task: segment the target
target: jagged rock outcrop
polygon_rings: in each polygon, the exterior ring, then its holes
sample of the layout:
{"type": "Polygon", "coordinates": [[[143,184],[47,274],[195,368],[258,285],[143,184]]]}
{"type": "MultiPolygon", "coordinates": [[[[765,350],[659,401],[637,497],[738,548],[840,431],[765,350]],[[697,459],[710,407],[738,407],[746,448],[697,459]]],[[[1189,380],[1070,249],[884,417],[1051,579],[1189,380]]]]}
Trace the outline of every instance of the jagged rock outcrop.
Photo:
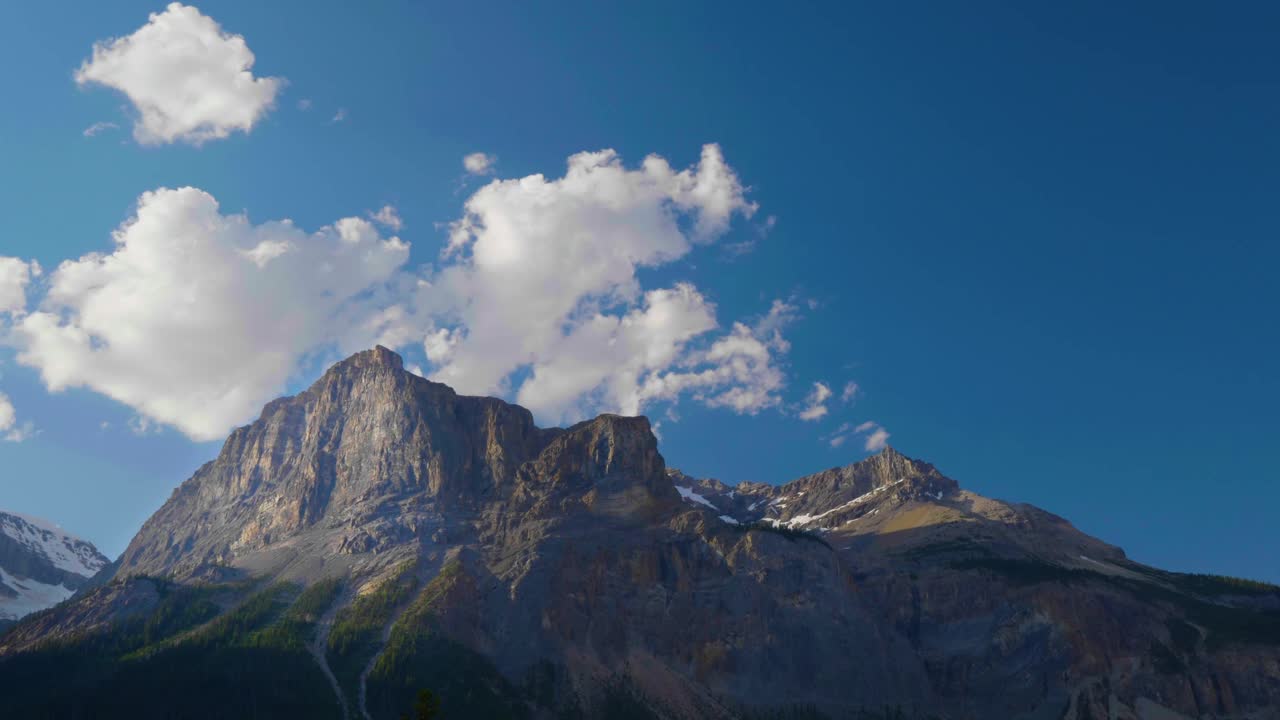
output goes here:
{"type": "Polygon", "coordinates": [[[716,509],[739,524],[762,522],[790,528],[814,530],[836,527],[874,507],[873,501],[892,496],[902,500],[914,498],[941,497],[959,490],[958,484],[940,473],[932,465],[905,457],[891,447],[865,461],[823,471],[777,486],[755,483],[745,483],[729,486],[717,480],[693,478],[676,469],[668,469],[668,475],[686,499],[716,509]]]}
{"type": "MultiPolygon", "coordinates": [[[[647,419],[607,415],[564,429],[539,429],[526,410],[495,399],[466,397],[405,371],[397,355],[379,347],[337,364],[304,393],[268,404],[257,422],[233,432],[216,460],[199,469],[144,526],[119,561],[114,581],[0,636],[0,672],[54,638],[63,643],[129,623],[181,628],[180,598],[152,575],[219,592],[222,600],[280,581],[309,585],[336,578],[344,589],[318,623],[312,652],[347,712],[397,717],[418,683],[439,688],[456,713],[520,717],[742,718],[780,712],[841,719],[868,712],[946,718],[1216,717],[1280,718],[1280,594],[1265,586],[1239,586],[1153,570],[1047,512],[968,493],[932,466],[892,450],[780,486],[697,479],[666,467],[647,419]],[[164,605],[166,622],[135,620],[164,605]],[[333,625],[343,640],[326,643],[333,625]]],[[[135,657],[148,648],[145,635],[122,644],[135,657]]],[[[156,647],[182,642],[177,633],[156,647]]]]}

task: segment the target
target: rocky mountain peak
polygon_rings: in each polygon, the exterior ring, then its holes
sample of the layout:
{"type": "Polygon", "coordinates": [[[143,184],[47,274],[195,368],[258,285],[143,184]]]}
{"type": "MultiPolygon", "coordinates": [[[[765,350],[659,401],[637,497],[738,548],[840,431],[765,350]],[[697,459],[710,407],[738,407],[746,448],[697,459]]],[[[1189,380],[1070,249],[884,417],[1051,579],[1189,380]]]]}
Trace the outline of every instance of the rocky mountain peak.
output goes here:
{"type": "Polygon", "coordinates": [[[381,346],[336,363],[306,391],[268,404],[257,421],[233,432],[216,460],[200,469],[146,525],[123,555],[120,573],[191,574],[203,568],[246,564],[275,566],[284,547],[297,554],[304,545],[319,555],[381,553],[408,548],[444,525],[465,524],[497,503],[514,503],[526,511],[552,495],[572,504],[565,494],[589,495],[588,507],[678,507],[678,496],[664,476],[664,464],[647,418],[603,415],[567,428],[539,429],[528,410],[495,398],[465,396],[404,370],[401,357],[381,346]]]}
{"type": "Polygon", "coordinates": [[[334,365],[330,370],[340,372],[351,369],[370,368],[384,368],[398,371],[404,369],[402,357],[397,353],[381,345],[377,345],[372,349],[358,352],[334,365]]]}
{"type": "Polygon", "coordinates": [[[907,457],[891,446],[886,446],[882,451],[860,462],[847,467],[851,468],[868,467],[876,480],[881,484],[895,481],[902,478],[923,476],[938,472],[929,463],[907,457]]]}
{"type": "Polygon", "coordinates": [[[890,447],[886,447],[882,451],[851,464],[832,468],[802,477],[777,487],[777,493],[782,496],[815,493],[864,493],[887,486],[920,481],[928,481],[945,484],[952,489],[958,489],[958,483],[944,476],[929,463],[911,458],[890,447]]]}
{"type": "Polygon", "coordinates": [[[566,433],[585,432],[592,436],[599,443],[606,443],[609,451],[609,462],[624,461],[626,455],[635,454],[653,457],[657,452],[657,441],[648,418],[641,416],[630,417],[611,414],[603,414],[594,418],[575,425],[569,429],[566,433]]]}
{"type": "Polygon", "coordinates": [[[762,483],[744,482],[731,486],[717,480],[694,478],[678,470],[667,471],[669,478],[686,501],[713,510],[725,521],[740,524],[763,522],[798,529],[813,529],[838,524],[874,511],[878,503],[888,500],[930,499],[936,501],[959,490],[959,484],[943,475],[928,463],[907,457],[890,446],[878,453],[851,464],[822,471],[777,486],[762,483]]]}

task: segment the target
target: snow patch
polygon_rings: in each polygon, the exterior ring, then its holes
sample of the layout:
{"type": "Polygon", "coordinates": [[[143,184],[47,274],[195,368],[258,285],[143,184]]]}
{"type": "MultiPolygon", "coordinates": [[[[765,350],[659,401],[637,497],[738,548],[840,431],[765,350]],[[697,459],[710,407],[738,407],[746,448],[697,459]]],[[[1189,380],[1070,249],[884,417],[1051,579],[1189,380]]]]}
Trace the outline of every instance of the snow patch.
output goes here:
{"type": "Polygon", "coordinates": [[[740,523],[739,521],[727,515],[720,515],[719,518],[722,521],[726,523],[735,525],[739,525],[740,523]]]}
{"type": "Polygon", "coordinates": [[[75,591],[60,585],[50,585],[27,579],[20,579],[0,569],[0,583],[16,591],[17,598],[0,598],[0,619],[16,620],[64,601],[73,595],[75,591]]]}
{"type": "Polygon", "coordinates": [[[704,505],[715,510],[719,509],[703,496],[689,488],[682,487],[677,485],[675,487],[685,501],[704,505]]]}
{"type": "Polygon", "coordinates": [[[884,490],[902,483],[906,479],[900,479],[894,482],[874,489],[843,504],[816,515],[805,514],[797,516],[781,523],[789,528],[794,528],[811,523],[833,513],[840,511],[872,498],[884,490]]]}

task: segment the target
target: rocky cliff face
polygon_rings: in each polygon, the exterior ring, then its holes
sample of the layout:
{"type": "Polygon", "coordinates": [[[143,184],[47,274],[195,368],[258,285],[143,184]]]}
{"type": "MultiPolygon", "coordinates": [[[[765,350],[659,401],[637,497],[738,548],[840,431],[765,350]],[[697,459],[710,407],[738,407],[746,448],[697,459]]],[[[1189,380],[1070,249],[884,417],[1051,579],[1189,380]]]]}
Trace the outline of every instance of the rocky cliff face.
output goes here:
{"type": "Polygon", "coordinates": [[[315,664],[332,682],[335,706],[354,716],[397,717],[413,684],[440,688],[447,705],[492,696],[494,705],[454,705],[454,715],[648,718],[857,717],[864,712],[952,718],[1280,717],[1280,595],[1271,588],[1166,573],[1142,566],[1048,512],[972,495],[930,465],[892,451],[778,486],[703,480],[667,468],[646,419],[605,416],[565,429],[538,429],[527,411],[494,399],[466,397],[404,371],[397,356],[379,347],[338,364],[305,393],[268,404],[258,422],[233,432],[217,459],[199,470],[141,530],[120,560],[114,582],[0,637],[0,656],[14,663],[41,646],[102,632],[166,605],[152,575],[193,587],[241,588],[283,581],[306,586],[337,578],[342,588],[310,641],[315,664]]]}
{"type": "Polygon", "coordinates": [[[447,536],[449,526],[479,509],[492,494],[509,492],[518,468],[564,431],[537,429],[528,411],[491,398],[460,397],[450,389],[403,371],[399,356],[380,348],[357,355],[331,369],[305,393],[268,404],[257,422],[233,432],[217,459],[198,470],[144,526],[122,557],[119,575],[162,574],[181,578],[244,569],[277,572],[298,561],[294,572],[307,575],[325,571],[309,566],[317,562],[351,568],[374,555],[410,553],[420,537],[447,536]]]}
{"type": "Polygon", "coordinates": [[[68,598],[109,562],[91,543],[75,537],[48,522],[22,515],[0,512],[0,621],[11,621],[52,606],[68,598]]]}

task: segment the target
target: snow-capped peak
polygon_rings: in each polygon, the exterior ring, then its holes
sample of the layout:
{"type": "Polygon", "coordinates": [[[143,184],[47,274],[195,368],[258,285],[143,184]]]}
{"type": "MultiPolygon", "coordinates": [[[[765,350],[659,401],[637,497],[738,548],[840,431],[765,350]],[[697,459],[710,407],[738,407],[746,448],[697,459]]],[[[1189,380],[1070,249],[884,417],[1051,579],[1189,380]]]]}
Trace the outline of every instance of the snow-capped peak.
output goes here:
{"type": "Polygon", "coordinates": [[[91,577],[110,562],[92,544],[68,533],[53,523],[34,517],[13,513],[0,512],[0,533],[48,561],[53,567],[86,578],[91,577]]]}

